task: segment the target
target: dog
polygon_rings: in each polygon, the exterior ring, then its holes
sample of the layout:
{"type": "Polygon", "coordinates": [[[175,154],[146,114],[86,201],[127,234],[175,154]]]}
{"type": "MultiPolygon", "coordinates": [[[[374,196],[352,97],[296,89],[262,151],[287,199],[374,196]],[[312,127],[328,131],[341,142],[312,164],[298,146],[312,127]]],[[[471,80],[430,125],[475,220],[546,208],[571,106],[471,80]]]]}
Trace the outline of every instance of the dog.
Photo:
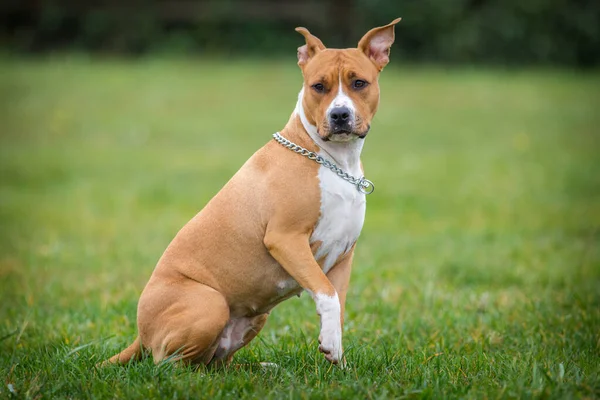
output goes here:
{"type": "Polygon", "coordinates": [[[137,312],[138,336],[132,344],[105,362],[123,364],[150,351],[156,363],[166,359],[194,365],[228,365],[236,351],[250,342],[263,328],[272,309],[279,303],[304,291],[312,295],[320,321],[319,349],[332,364],[343,363],[342,331],[346,298],[355,246],[364,222],[367,195],[374,190],[373,184],[363,176],[360,154],[379,102],[378,75],[387,64],[398,18],[387,25],[371,29],[359,41],[357,48],[329,49],[305,28],[295,28],[307,42],[297,50],[298,61],[304,80],[295,109],[285,127],[270,141],[255,153],[201,211],[179,231],[160,259],[140,297],[137,312]]]}

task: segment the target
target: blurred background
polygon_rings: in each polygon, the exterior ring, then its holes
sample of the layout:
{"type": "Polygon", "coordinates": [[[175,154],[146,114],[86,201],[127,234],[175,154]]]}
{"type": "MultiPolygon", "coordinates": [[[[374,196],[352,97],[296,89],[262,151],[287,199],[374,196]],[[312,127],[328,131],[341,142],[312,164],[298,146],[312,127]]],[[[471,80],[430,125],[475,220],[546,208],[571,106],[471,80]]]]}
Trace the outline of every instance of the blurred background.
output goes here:
{"type": "Polygon", "coordinates": [[[467,0],[446,1],[426,0],[329,0],[325,1],[277,0],[195,0],[153,1],[3,0],[0,5],[2,43],[15,52],[45,52],[60,49],[136,55],[160,52],[200,55],[212,54],[269,56],[294,53],[291,49],[298,45],[297,35],[292,28],[296,26],[306,26],[324,38],[329,47],[348,47],[371,27],[382,25],[399,16],[404,16],[394,51],[400,60],[453,63],[524,64],[555,64],[582,67],[596,66],[600,60],[600,3],[592,0],[467,0]]]}
{"type": "MultiPolygon", "coordinates": [[[[160,1],[2,0],[0,10],[0,371],[10,371],[5,380],[26,397],[115,397],[114,387],[126,398],[177,397],[167,392],[139,394],[153,381],[162,391],[172,381],[176,391],[201,385],[273,390],[273,398],[301,398],[327,390],[363,390],[330,397],[405,397],[417,390],[432,398],[475,397],[598,397],[600,305],[600,2],[591,0],[504,0],[160,1]],[[241,362],[274,361],[293,373],[262,376],[239,385],[234,374],[225,374],[223,380],[170,377],[160,380],[130,371],[127,379],[95,372],[94,364],[130,343],[136,334],[135,314],[138,297],[159,257],[178,230],[205,205],[250,156],[284,126],[294,108],[303,79],[295,55],[304,40],[293,28],[304,25],[330,47],[354,47],[368,29],[388,23],[400,16],[390,62],[380,76],[381,102],[362,154],[367,178],[375,183],[355,258],[347,309],[345,345],[352,359],[366,373],[345,375],[345,384],[314,381],[312,371],[323,360],[317,352],[318,323],[310,297],[292,298],[275,309],[260,337],[239,353],[241,362]]],[[[0,397],[10,397],[5,385],[0,385],[0,397]]]]}

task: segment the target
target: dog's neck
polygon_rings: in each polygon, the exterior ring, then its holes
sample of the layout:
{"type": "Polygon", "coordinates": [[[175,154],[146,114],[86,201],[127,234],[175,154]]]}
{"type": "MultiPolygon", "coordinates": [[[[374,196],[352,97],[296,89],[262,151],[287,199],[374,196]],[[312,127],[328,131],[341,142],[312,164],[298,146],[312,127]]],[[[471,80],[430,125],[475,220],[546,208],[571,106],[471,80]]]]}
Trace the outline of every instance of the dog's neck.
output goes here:
{"type": "Polygon", "coordinates": [[[360,170],[360,157],[364,143],[364,139],[357,139],[347,142],[340,142],[326,141],[321,138],[317,131],[317,127],[309,122],[304,111],[303,102],[304,89],[303,87],[298,96],[296,107],[292,115],[292,119],[299,118],[302,127],[319,149],[321,155],[336,163],[339,167],[348,171],[356,171],[360,170]]]}

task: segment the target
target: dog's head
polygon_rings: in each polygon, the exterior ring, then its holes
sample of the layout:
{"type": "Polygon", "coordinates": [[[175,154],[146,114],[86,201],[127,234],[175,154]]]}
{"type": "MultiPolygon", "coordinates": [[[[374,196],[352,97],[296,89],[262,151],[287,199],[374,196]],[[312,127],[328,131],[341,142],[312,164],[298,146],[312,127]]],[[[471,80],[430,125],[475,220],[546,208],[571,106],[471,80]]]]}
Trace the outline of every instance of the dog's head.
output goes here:
{"type": "Polygon", "coordinates": [[[295,29],[305,37],[306,44],[298,48],[298,62],[304,77],[302,107],[307,120],[312,125],[316,126],[318,134],[322,140],[343,142],[365,138],[370,128],[370,123],[379,105],[379,90],[378,79],[380,71],[388,64],[390,48],[394,40],[394,25],[400,21],[400,17],[387,25],[375,28],[366,33],[359,42],[357,48],[345,49],[327,49],[320,40],[303,27],[295,29]]]}

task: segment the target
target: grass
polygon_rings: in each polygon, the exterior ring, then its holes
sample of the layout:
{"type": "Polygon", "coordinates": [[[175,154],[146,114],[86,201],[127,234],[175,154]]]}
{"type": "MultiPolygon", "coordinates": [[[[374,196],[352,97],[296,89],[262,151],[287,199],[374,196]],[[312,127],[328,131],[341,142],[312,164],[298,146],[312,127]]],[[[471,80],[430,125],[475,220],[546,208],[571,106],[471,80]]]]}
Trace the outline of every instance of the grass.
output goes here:
{"type": "Polygon", "coordinates": [[[294,298],[276,308],[260,337],[236,355],[237,368],[195,371],[146,361],[121,367],[94,368],[95,364],[128,345],[136,335],[135,316],[137,299],[160,255],[179,228],[199,210],[256,149],[287,121],[302,81],[294,61],[192,61],[158,60],[126,61],[60,57],[44,60],[0,59],[0,397],[33,398],[519,398],[600,398],[600,115],[598,111],[599,73],[544,70],[516,71],[387,67],[381,78],[381,105],[363,154],[367,175],[378,188],[368,199],[367,218],[358,247],[347,307],[345,342],[349,369],[332,368],[317,351],[318,320],[310,297],[294,298]],[[280,365],[267,371],[255,365],[262,360],[280,365]]]}

